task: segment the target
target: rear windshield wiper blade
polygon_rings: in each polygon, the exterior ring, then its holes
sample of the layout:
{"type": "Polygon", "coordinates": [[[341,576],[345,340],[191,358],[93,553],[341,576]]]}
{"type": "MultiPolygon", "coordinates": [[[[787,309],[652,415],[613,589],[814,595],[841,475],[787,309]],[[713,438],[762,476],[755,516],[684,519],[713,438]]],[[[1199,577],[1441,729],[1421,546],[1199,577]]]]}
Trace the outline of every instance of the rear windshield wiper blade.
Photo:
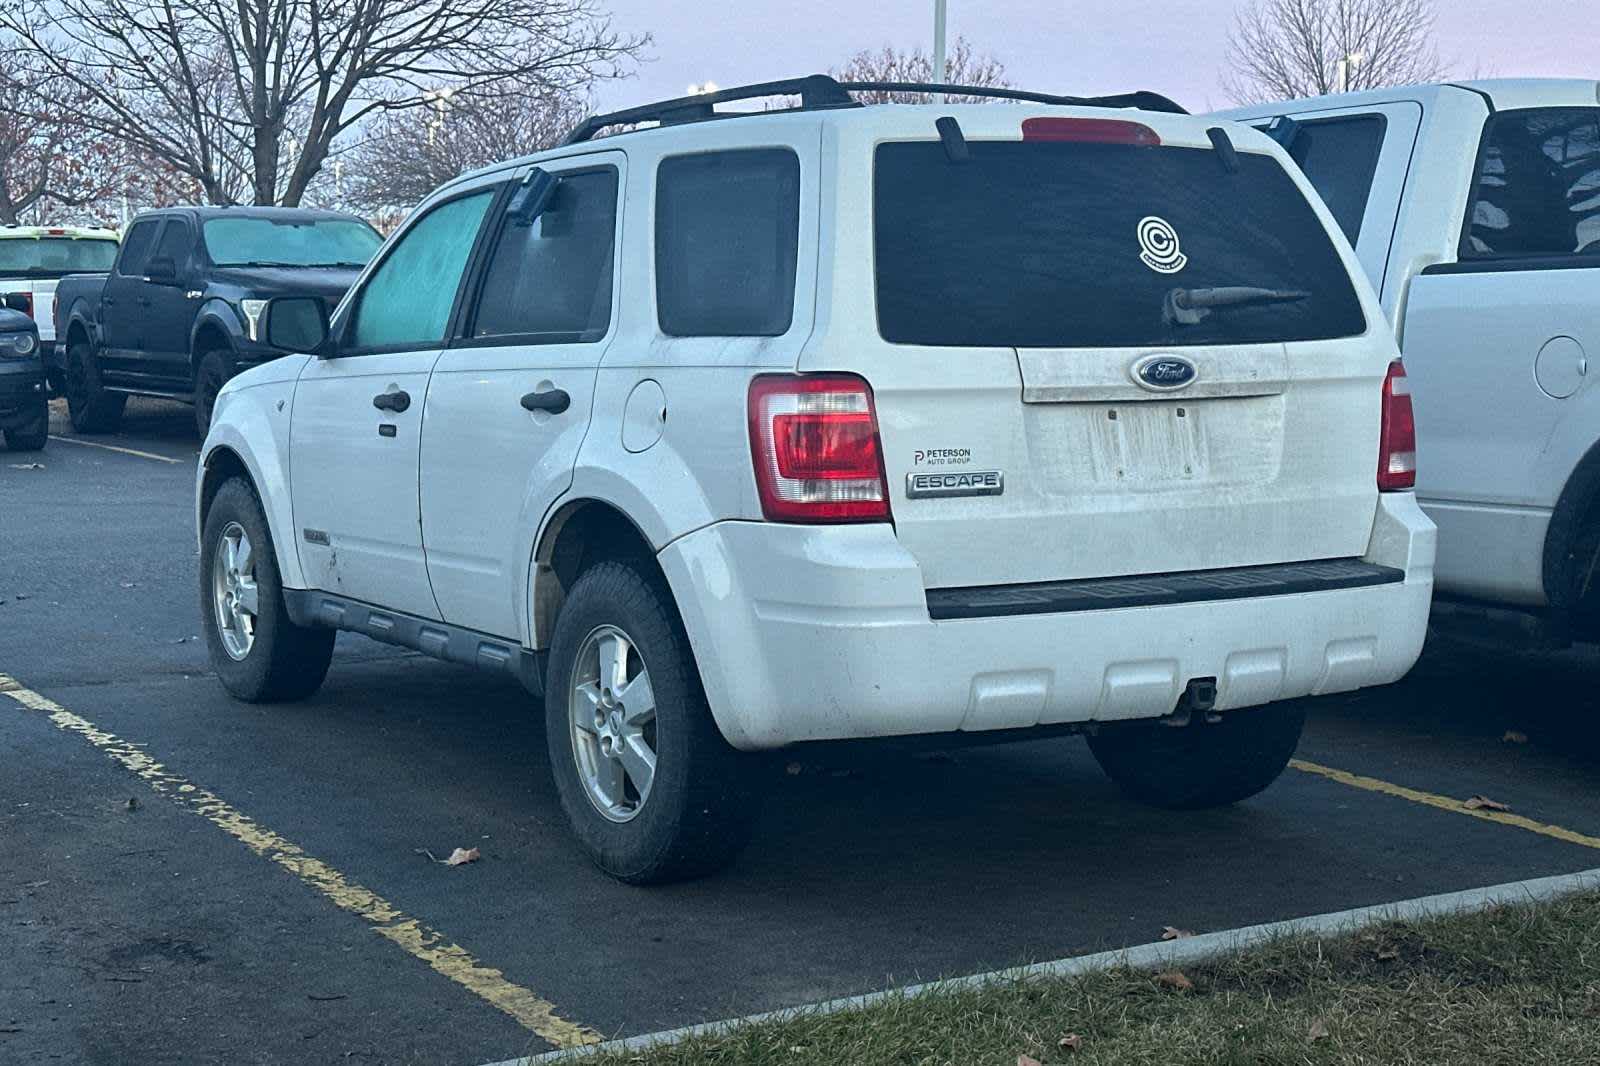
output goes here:
{"type": "Polygon", "coordinates": [[[1187,289],[1177,288],[1169,291],[1164,301],[1163,318],[1170,322],[1187,325],[1198,324],[1214,310],[1265,303],[1295,302],[1309,298],[1311,293],[1301,290],[1272,289],[1252,286],[1222,286],[1187,289]]]}

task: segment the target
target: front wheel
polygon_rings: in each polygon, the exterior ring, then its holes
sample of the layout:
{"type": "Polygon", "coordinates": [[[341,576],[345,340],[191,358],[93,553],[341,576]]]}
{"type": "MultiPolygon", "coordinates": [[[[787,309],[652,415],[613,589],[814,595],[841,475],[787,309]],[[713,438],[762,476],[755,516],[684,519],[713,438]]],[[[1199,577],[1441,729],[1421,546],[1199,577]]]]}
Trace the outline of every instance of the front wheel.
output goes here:
{"type": "Polygon", "coordinates": [[[226,352],[211,351],[202,355],[197,367],[193,397],[197,432],[203,440],[208,434],[217,397],[223,386],[232,375],[232,364],[226,352]]]}
{"type": "Polygon", "coordinates": [[[13,451],[38,451],[45,447],[48,437],[48,429],[49,413],[47,403],[42,397],[38,403],[34,417],[25,425],[5,430],[4,435],[7,447],[13,451]]]}
{"type": "Polygon", "coordinates": [[[1178,810],[1193,810],[1232,804],[1261,792],[1280,776],[1297,748],[1306,717],[1303,704],[1291,702],[1223,713],[1219,722],[1205,723],[1198,714],[1189,725],[1174,727],[1151,722],[1110,725],[1089,739],[1090,748],[1104,771],[1132,798],[1157,807],[1178,810]]]}
{"type": "Polygon", "coordinates": [[[317,691],[329,668],[336,632],[330,629],[298,626],[288,616],[271,536],[263,511],[250,485],[235,477],[220,487],[205,518],[200,565],[200,604],[211,662],[225,688],[236,698],[249,702],[272,702],[302,699],[317,691]]]}
{"type": "Polygon", "coordinates": [[[115,432],[120,425],[127,398],[125,394],[108,391],[102,384],[97,360],[89,344],[83,340],[69,346],[66,363],[66,394],[71,423],[77,432],[88,434],[115,432]]]}
{"type": "Polygon", "coordinates": [[[560,801],[578,839],[596,865],[615,878],[635,884],[658,883],[706,874],[730,863],[749,838],[756,811],[752,758],[732,750],[714,724],[686,637],[665,585],[646,563],[607,560],[584,572],[575,582],[556,619],[546,689],[547,743],[560,801]]]}

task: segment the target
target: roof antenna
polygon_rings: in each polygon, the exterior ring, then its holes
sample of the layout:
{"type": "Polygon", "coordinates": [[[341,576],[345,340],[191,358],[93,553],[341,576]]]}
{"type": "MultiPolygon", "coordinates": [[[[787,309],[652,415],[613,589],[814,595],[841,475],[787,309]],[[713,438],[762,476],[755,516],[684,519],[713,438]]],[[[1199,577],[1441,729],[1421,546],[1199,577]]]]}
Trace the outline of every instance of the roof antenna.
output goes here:
{"type": "Polygon", "coordinates": [[[970,159],[970,149],[955,117],[945,116],[937,119],[935,125],[948,160],[953,163],[964,163],[970,159]]]}
{"type": "Polygon", "coordinates": [[[1240,166],[1236,149],[1226,131],[1220,127],[1212,127],[1207,130],[1207,134],[1225,170],[1229,173],[1237,173],[1240,166]]]}

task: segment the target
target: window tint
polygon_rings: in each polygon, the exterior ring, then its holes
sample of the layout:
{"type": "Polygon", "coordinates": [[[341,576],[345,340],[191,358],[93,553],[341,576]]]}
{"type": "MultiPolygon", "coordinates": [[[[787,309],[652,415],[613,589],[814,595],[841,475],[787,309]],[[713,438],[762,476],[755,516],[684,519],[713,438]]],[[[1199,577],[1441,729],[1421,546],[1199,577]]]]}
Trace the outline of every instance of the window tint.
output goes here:
{"type": "Polygon", "coordinates": [[[121,250],[116,269],[119,274],[130,276],[142,274],[144,266],[161,223],[161,219],[148,219],[136,223],[129,229],[121,245],[121,250]]]}
{"type": "Polygon", "coordinates": [[[1492,118],[1485,135],[1462,254],[1469,258],[1512,256],[1562,256],[1577,253],[1600,253],[1600,108],[1507,110],[1492,118]]]}
{"type": "Polygon", "coordinates": [[[190,245],[189,228],[183,221],[174,218],[168,220],[160,235],[159,239],[146,264],[156,259],[170,259],[180,270],[187,262],[190,245]]]}
{"type": "Polygon", "coordinates": [[[1357,242],[1383,143],[1386,121],[1380,114],[1304,122],[1300,124],[1288,151],[1313,185],[1351,243],[1357,242]]]}
{"type": "Polygon", "coordinates": [[[776,336],[787,332],[792,319],[796,266],[799,201],[799,161],[788,149],[758,149],[675,157],[663,160],[658,168],[656,202],[656,291],[660,328],[665,334],[680,336],[776,336]]]}
{"type": "Polygon", "coordinates": [[[530,224],[507,216],[486,272],[472,334],[477,337],[517,335],[537,342],[590,341],[603,338],[610,321],[617,190],[617,171],[608,169],[562,176],[548,207],[530,224]]]}
{"type": "Polygon", "coordinates": [[[487,190],[438,205],[409,228],[370,276],[358,299],[350,342],[355,348],[422,346],[443,342],[460,280],[493,191],[487,190]]]}
{"type": "Polygon", "coordinates": [[[1229,173],[1211,149],[1066,142],[969,141],[970,160],[952,164],[938,141],[884,144],[876,149],[874,216],[876,291],[880,335],[894,343],[947,346],[1090,347],[1252,343],[1351,336],[1365,331],[1365,319],[1355,289],[1328,233],[1289,174],[1272,156],[1240,151],[1238,171],[1229,173]],[[1176,291],[1231,287],[1271,290],[1266,298],[1178,313],[1172,307],[1176,291]]]}

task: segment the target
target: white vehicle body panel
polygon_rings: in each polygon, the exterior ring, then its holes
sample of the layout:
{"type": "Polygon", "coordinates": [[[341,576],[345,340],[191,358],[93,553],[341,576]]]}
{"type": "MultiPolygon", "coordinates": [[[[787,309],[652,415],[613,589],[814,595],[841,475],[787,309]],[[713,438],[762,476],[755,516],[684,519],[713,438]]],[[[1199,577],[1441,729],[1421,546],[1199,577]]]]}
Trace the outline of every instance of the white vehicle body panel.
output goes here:
{"type": "MultiPolygon", "coordinates": [[[[42,344],[55,341],[55,297],[58,279],[52,278],[7,275],[0,267],[0,293],[27,293],[32,297],[33,315],[42,344]]],[[[108,242],[115,246],[118,240],[116,232],[103,229],[79,227],[47,227],[11,226],[0,228],[0,241],[37,240],[43,238],[108,242]]]]}
{"type": "Polygon", "coordinates": [[[1396,108],[1420,107],[1423,118],[1414,135],[1390,126],[1376,171],[1358,249],[1363,264],[1382,291],[1383,307],[1399,336],[1414,396],[1418,441],[1418,498],[1439,527],[1438,586],[1440,593],[1534,609],[1548,604],[1545,542],[1560,495],[1580,462],[1600,438],[1600,394],[1589,366],[1600,350],[1600,263],[1522,269],[1514,260],[1457,262],[1482,139],[1491,114],[1533,108],[1600,108],[1600,92],[1595,81],[1525,79],[1411,87],[1257,106],[1223,114],[1254,125],[1281,114],[1308,122],[1335,115],[1393,114],[1396,108]],[[1373,216],[1398,218],[1389,239],[1373,216]]]}

